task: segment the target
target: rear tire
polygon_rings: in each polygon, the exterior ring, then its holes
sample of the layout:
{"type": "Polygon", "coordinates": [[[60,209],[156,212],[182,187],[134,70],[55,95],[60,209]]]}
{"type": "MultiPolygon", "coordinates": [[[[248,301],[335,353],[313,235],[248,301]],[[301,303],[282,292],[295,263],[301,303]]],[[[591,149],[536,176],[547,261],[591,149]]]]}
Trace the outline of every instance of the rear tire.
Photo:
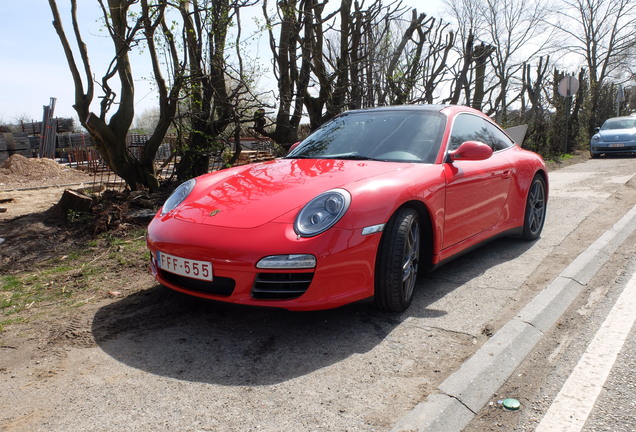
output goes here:
{"type": "Polygon", "coordinates": [[[541,175],[537,174],[533,179],[528,194],[525,211],[522,238],[529,241],[535,240],[539,238],[545,222],[547,201],[546,198],[546,188],[545,181],[541,175]]]}
{"type": "Polygon", "coordinates": [[[420,259],[421,241],[421,228],[419,214],[412,208],[401,208],[392,217],[385,228],[380,244],[376,260],[374,304],[380,309],[396,312],[403,312],[411,304],[417,279],[420,259]]]}

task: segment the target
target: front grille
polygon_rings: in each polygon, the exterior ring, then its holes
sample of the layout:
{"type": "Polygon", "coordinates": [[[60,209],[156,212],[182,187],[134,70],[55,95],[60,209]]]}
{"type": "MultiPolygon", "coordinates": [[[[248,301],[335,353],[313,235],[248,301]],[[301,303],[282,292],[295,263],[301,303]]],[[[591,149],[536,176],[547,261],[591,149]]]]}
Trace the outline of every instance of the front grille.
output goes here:
{"type": "Polygon", "coordinates": [[[626,146],[624,147],[610,147],[604,148],[601,150],[608,151],[619,152],[632,151],[636,150],[636,146],[626,146]]]}
{"type": "Polygon", "coordinates": [[[595,146],[591,146],[593,151],[606,152],[615,152],[619,153],[624,152],[629,152],[634,151],[636,150],[636,146],[613,147],[605,146],[599,147],[595,146]]]}
{"type": "Polygon", "coordinates": [[[159,271],[162,278],[178,287],[188,290],[212,294],[224,296],[230,296],[235,288],[235,282],[233,279],[221,277],[215,277],[213,281],[207,281],[189,278],[179,275],[161,270],[159,271]]]}
{"type": "Polygon", "coordinates": [[[297,298],[306,292],[313,278],[314,273],[311,272],[307,273],[258,273],[256,277],[254,285],[252,289],[252,297],[256,299],[281,300],[297,298]]]}

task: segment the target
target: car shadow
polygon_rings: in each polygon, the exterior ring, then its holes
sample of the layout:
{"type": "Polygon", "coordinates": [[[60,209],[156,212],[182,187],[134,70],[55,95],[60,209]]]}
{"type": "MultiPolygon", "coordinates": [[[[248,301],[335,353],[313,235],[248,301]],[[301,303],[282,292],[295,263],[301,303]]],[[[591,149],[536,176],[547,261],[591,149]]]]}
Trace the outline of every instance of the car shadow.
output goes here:
{"type": "Polygon", "coordinates": [[[121,363],[157,375],[181,380],[231,386],[268,385],[282,382],[308,374],[341,361],[355,354],[368,352],[381,343],[397,327],[409,318],[425,318],[434,322],[449,312],[430,307],[438,300],[499,262],[513,258],[529,247],[528,243],[502,239],[489,244],[423,277],[411,307],[402,314],[375,310],[371,301],[364,301],[331,310],[311,312],[292,312],[275,309],[249,307],[202,300],[174,292],[159,285],[134,294],[99,309],[93,318],[92,331],[95,340],[102,350],[121,363]],[[453,283],[437,281],[430,276],[441,270],[454,275],[453,283]]]}

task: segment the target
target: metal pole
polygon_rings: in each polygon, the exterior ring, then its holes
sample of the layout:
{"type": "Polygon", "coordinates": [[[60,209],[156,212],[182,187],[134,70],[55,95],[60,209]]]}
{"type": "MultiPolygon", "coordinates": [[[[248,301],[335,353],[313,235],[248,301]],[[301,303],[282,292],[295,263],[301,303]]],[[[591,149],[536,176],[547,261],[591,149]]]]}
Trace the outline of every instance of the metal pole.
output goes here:
{"type": "Polygon", "coordinates": [[[617,87],[616,106],[616,116],[619,117],[620,115],[620,105],[624,100],[624,91],[622,85],[619,84],[618,89],[617,87]]]}
{"type": "Polygon", "coordinates": [[[568,154],[569,142],[569,123],[571,104],[571,98],[569,88],[568,89],[568,95],[566,98],[566,117],[565,138],[565,149],[564,154],[568,154]]]}

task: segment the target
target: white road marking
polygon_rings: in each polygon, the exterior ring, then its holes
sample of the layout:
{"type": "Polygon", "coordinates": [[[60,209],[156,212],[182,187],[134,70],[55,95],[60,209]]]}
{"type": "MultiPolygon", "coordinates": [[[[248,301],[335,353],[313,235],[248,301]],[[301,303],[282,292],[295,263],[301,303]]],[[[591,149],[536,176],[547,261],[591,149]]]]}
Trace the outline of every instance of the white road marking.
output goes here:
{"type": "Polygon", "coordinates": [[[537,428],[534,432],[579,432],[583,427],[597,399],[623,345],[636,319],[636,272],[631,278],[603,324],[597,333],[537,428]]]}

